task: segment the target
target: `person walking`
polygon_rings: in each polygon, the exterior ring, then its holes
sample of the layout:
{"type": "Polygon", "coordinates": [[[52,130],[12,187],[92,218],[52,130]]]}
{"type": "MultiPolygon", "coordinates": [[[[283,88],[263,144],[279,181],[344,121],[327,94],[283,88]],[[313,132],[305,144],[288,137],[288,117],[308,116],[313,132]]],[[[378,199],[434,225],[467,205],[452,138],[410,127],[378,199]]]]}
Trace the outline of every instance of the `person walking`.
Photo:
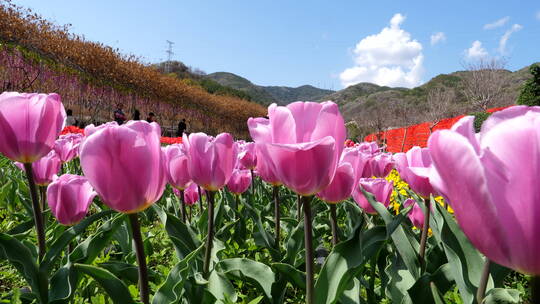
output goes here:
{"type": "Polygon", "coordinates": [[[77,124],[77,120],[73,117],[73,113],[71,109],[67,109],[66,112],[66,126],[76,126],[77,124]]]}
{"type": "Polygon", "coordinates": [[[140,113],[138,109],[135,109],[133,113],[133,118],[131,119],[136,120],[140,120],[140,113]]]}
{"type": "Polygon", "coordinates": [[[155,118],[155,114],[152,112],[150,112],[147,117],[146,120],[146,121],[150,123],[152,122],[156,122],[155,118]]]}
{"type": "Polygon", "coordinates": [[[186,121],[187,120],[183,119],[178,123],[177,137],[182,137],[184,132],[185,132],[186,128],[187,128],[186,121]]]}
{"type": "Polygon", "coordinates": [[[115,121],[120,125],[124,123],[126,120],[126,116],[122,109],[123,107],[123,105],[122,104],[118,104],[117,109],[113,112],[114,120],[115,121]]]}

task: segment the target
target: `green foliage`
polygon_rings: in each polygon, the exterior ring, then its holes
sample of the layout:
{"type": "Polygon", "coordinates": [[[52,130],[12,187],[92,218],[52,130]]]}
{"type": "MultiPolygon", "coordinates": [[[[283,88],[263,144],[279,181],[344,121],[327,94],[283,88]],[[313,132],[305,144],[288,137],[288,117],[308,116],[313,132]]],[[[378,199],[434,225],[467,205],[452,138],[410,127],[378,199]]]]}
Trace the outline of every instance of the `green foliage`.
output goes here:
{"type": "Polygon", "coordinates": [[[475,112],[473,113],[469,114],[473,116],[474,116],[474,128],[476,133],[480,132],[481,130],[482,123],[492,114],[488,112],[475,112]]]}
{"type": "MultiPolygon", "coordinates": [[[[223,190],[216,194],[215,224],[216,231],[211,258],[210,275],[205,279],[202,274],[205,244],[207,212],[197,204],[187,207],[192,217],[184,224],[179,217],[180,203],[169,187],[158,202],[140,214],[149,271],[152,304],[195,303],[277,303],[304,303],[306,287],[303,220],[297,218],[297,196],[284,187],[280,188],[282,234],[279,247],[275,246],[272,187],[256,180],[253,194],[246,193],[237,198],[223,190]]],[[[469,242],[450,213],[432,200],[432,214],[430,225],[433,233],[428,242],[426,267],[421,267],[418,255],[420,231],[413,229],[406,215],[411,209],[399,207],[399,215],[392,212],[368,193],[364,193],[376,211],[376,215],[364,214],[355,202],[349,200],[336,205],[341,242],[332,248],[327,204],[315,198],[312,203],[314,248],[329,251],[317,257],[315,291],[316,303],[475,303],[475,295],[484,258],[469,242]]],[[[0,233],[0,303],[136,303],[138,298],[136,261],[125,216],[109,210],[97,199],[86,218],[74,227],[65,227],[55,222],[53,216],[47,216],[47,253],[42,263],[38,262],[33,228],[27,224],[31,215],[22,202],[29,200],[21,172],[0,157],[0,183],[7,186],[0,187],[0,228],[8,233],[0,233]]],[[[485,303],[520,303],[528,300],[528,278],[498,265],[492,265],[485,303]]],[[[408,197],[415,198],[424,209],[423,201],[412,192],[397,198],[400,204],[408,197]]],[[[70,165],[66,170],[73,172],[80,169],[70,165]]]]}
{"type": "Polygon", "coordinates": [[[522,105],[535,106],[540,106],[540,64],[535,64],[530,66],[529,71],[533,78],[526,81],[522,88],[519,96],[516,104],[522,105]]]}

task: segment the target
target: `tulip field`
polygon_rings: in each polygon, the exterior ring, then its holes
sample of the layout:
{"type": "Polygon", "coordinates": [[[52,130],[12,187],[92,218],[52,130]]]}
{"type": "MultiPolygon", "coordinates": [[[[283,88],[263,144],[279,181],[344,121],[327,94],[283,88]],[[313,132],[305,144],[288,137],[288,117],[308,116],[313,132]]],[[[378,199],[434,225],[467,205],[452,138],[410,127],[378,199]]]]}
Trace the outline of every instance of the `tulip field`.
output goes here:
{"type": "Polygon", "coordinates": [[[540,231],[536,203],[540,198],[537,182],[540,139],[540,108],[517,105],[495,113],[484,122],[481,133],[474,134],[473,116],[464,116],[449,129],[433,132],[426,148],[413,147],[405,153],[390,154],[375,143],[348,141],[343,119],[335,102],[295,102],[285,106],[269,105],[267,117],[250,118],[246,123],[251,139],[238,140],[228,133],[214,134],[194,133],[178,138],[162,138],[159,124],[144,121],[114,122],[79,129],[65,126],[65,111],[59,95],[7,92],[0,94],[0,303],[166,303],[320,303],[540,303],[540,263],[537,236],[540,231]]]}

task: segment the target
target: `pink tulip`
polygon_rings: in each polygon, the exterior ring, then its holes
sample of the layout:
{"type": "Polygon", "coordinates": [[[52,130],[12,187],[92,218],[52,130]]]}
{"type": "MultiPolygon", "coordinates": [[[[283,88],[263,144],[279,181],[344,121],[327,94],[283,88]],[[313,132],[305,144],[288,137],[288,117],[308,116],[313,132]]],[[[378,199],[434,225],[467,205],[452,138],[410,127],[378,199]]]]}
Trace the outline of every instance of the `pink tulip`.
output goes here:
{"type": "Polygon", "coordinates": [[[84,136],[87,137],[92,134],[102,129],[112,127],[118,126],[118,124],[116,121],[112,121],[110,122],[109,122],[96,126],[93,124],[91,124],[85,127],[84,130],[84,136]]]}
{"type": "Polygon", "coordinates": [[[245,143],[245,142],[239,144],[238,157],[239,162],[242,167],[247,169],[254,170],[257,164],[256,147],[255,143],[251,142],[245,143]]]}
{"type": "Polygon", "coordinates": [[[97,130],[87,137],[81,145],[80,152],[81,167],[85,175],[105,204],[115,210],[125,213],[135,213],[143,210],[159,199],[164,191],[166,180],[164,165],[165,158],[160,148],[160,128],[158,124],[141,121],[131,121],[120,126],[112,124],[97,130]]]}
{"type": "MultiPolygon", "coordinates": [[[[37,185],[41,186],[45,186],[51,183],[54,177],[60,170],[61,163],[60,159],[54,150],[51,150],[47,155],[32,163],[32,169],[34,181],[37,185]]],[[[24,166],[22,163],[16,162],[15,165],[24,171],[24,166]]]]}
{"type": "Polygon", "coordinates": [[[188,136],[184,135],[183,140],[183,144],[186,150],[189,160],[188,165],[189,173],[193,181],[206,190],[211,191],[217,191],[226,185],[230,178],[237,160],[237,148],[231,135],[227,133],[221,133],[215,138],[211,138],[203,133],[193,133],[188,136]]]}
{"type": "Polygon", "coordinates": [[[61,225],[74,225],[83,219],[86,215],[89,207],[96,194],[93,190],[90,184],[85,177],[69,174],[65,174],[59,177],[55,177],[55,180],[47,187],[47,201],[50,208],[51,212],[61,225]]]}
{"type": "Polygon", "coordinates": [[[55,141],[54,148],[53,148],[59,157],[62,163],[68,162],[78,156],[79,146],[84,138],[83,134],[75,134],[71,134],[63,135],[55,141]]]}
{"type": "Polygon", "coordinates": [[[5,92],[0,95],[0,152],[10,159],[16,161],[23,163],[32,163],[45,156],[53,149],[54,143],[64,126],[66,114],[59,95],[54,93],[52,94],[34,94],[10,92],[5,92]]]}
{"type": "Polygon", "coordinates": [[[497,263],[520,272],[536,275],[540,275],[540,260],[538,254],[540,247],[538,240],[540,233],[539,209],[540,193],[537,178],[540,174],[540,115],[540,107],[515,106],[493,114],[485,121],[479,134],[475,134],[473,127],[474,117],[470,116],[464,117],[449,130],[436,131],[429,139],[428,146],[436,172],[435,178],[430,180],[451,204],[458,223],[474,246],[488,258],[497,263]]]}
{"type": "Polygon", "coordinates": [[[421,207],[417,204],[415,200],[410,198],[406,200],[405,200],[402,206],[406,208],[412,205],[413,206],[412,208],[407,215],[415,227],[419,229],[423,229],[424,221],[424,213],[421,207]]]}
{"type": "Polygon", "coordinates": [[[257,149],[256,150],[257,164],[255,173],[264,181],[274,186],[278,186],[282,185],[282,183],[277,176],[275,167],[274,166],[270,159],[266,159],[264,155],[257,149]]]}
{"type": "Polygon", "coordinates": [[[359,148],[354,147],[350,148],[346,148],[343,152],[335,175],[330,185],[316,195],[326,202],[333,203],[337,203],[343,201],[351,196],[355,186],[357,185],[361,173],[367,160],[361,157],[360,156],[359,148]]]}
{"type": "Polygon", "coordinates": [[[369,169],[365,170],[362,177],[371,177],[373,176],[381,178],[385,177],[391,172],[394,167],[393,161],[391,153],[379,153],[371,157],[369,161],[369,169]]]}
{"type": "Polygon", "coordinates": [[[402,179],[410,185],[411,189],[423,197],[428,197],[436,192],[430,183],[429,178],[424,175],[426,174],[416,174],[421,170],[429,170],[432,163],[428,148],[422,148],[415,146],[406,153],[398,153],[394,155],[394,158],[396,163],[396,167],[402,179]]]}
{"type": "Polygon", "coordinates": [[[361,152],[370,155],[374,155],[380,152],[380,149],[376,142],[361,142],[363,143],[359,143],[358,146],[357,146],[360,151],[361,152]]]}
{"type": "Polygon", "coordinates": [[[191,178],[188,171],[188,158],[185,152],[183,145],[179,144],[172,144],[162,148],[164,152],[165,158],[165,172],[167,176],[168,182],[170,184],[174,187],[182,190],[188,187],[191,182],[191,178]]]}
{"type": "Polygon", "coordinates": [[[346,132],[343,119],[336,104],[332,102],[315,103],[311,102],[295,102],[284,107],[273,104],[268,109],[269,119],[261,118],[251,118],[247,121],[251,136],[261,153],[262,157],[270,168],[275,168],[276,175],[281,182],[295,192],[303,196],[308,196],[318,193],[330,184],[335,174],[341,153],[344,147],[346,132]]]}
{"type": "Polygon", "coordinates": [[[359,185],[353,192],[353,198],[362,209],[367,213],[372,214],[376,214],[376,211],[368,201],[360,189],[361,186],[366,192],[373,194],[376,200],[381,203],[386,207],[389,205],[390,201],[391,194],[393,189],[393,182],[391,181],[389,182],[384,179],[371,179],[361,178],[359,185]]]}
{"type": "MultiPolygon", "coordinates": [[[[184,191],[184,200],[187,205],[191,205],[196,204],[199,199],[198,187],[196,183],[191,183],[184,191]]],[[[201,189],[201,194],[204,195],[204,189],[201,189]]]]}
{"type": "Polygon", "coordinates": [[[251,174],[250,170],[245,170],[235,169],[230,179],[227,184],[227,187],[229,191],[237,195],[242,193],[246,191],[249,187],[252,181],[251,174]]]}

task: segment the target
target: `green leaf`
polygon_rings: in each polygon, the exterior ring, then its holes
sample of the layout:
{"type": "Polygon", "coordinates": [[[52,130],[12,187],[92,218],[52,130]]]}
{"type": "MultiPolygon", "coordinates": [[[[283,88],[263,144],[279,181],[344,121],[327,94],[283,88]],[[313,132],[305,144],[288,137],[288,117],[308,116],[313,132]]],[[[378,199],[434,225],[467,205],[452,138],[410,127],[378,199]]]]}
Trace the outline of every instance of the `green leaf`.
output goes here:
{"type": "Polygon", "coordinates": [[[33,291],[42,303],[47,303],[47,299],[48,295],[47,291],[48,287],[47,279],[46,275],[39,273],[38,267],[31,252],[28,247],[27,247],[18,240],[8,234],[0,233],[0,256],[5,258],[18,270],[20,274],[27,282],[31,287],[33,291]]]}
{"type": "Polygon", "coordinates": [[[154,204],[153,209],[155,210],[164,226],[175,247],[177,255],[181,259],[185,258],[187,255],[200,246],[201,242],[197,237],[190,227],[185,225],[180,219],[173,215],[162,210],[158,205],[154,204]]]}
{"type": "Polygon", "coordinates": [[[154,296],[152,303],[155,304],[167,304],[176,303],[180,302],[183,291],[184,284],[187,279],[190,269],[195,261],[197,256],[203,249],[205,245],[202,245],[195,250],[178,263],[175,266],[169,273],[165,281],[158,289],[154,296]]]}
{"type": "Polygon", "coordinates": [[[72,268],[72,263],[68,263],[56,271],[50,281],[49,298],[50,303],[68,303],[70,299],[73,295],[77,288],[79,277],[77,272],[72,268]]]}
{"type": "Polygon", "coordinates": [[[353,304],[362,303],[362,300],[360,296],[361,294],[361,285],[358,279],[356,278],[352,278],[354,279],[349,282],[350,288],[346,289],[343,293],[340,298],[339,303],[344,304],[353,304]]]}
{"type": "Polygon", "coordinates": [[[45,273],[50,272],[51,268],[64,250],[67,245],[78,235],[79,235],[85,231],[87,227],[96,221],[106,216],[109,216],[115,212],[112,210],[107,210],[90,216],[86,218],[76,225],[70,228],[63,232],[61,236],[52,244],[48,250],[40,266],[40,270],[45,273]]]}
{"type": "Polygon", "coordinates": [[[35,224],[33,219],[26,221],[9,230],[7,233],[8,234],[13,235],[17,234],[24,233],[33,228],[35,224]]]}
{"type": "MultiPolygon", "coordinates": [[[[285,257],[283,261],[292,265],[296,266],[296,259],[299,253],[304,247],[304,230],[303,221],[300,221],[297,226],[293,229],[289,235],[286,244],[286,253],[285,257]]],[[[303,259],[301,262],[303,263],[303,259]]]]}
{"type": "Polygon", "coordinates": [[[315,284],[315,303],[322,304],[336,303],[358,272],[370,258],[376,255],[382,245],[386,240],[386,230],[383,226],[378,226],[364,232],[360,231],[362,227],[358,226],[354,237],[346,241],[336,245],[326,260],[319,274],[319,276],[315,284]]]}
{"type": "MultiPolygon", "coordinates": [[[[408,291],[411,299],[416,303],[435,303],[442,300],[441,294],[445,294],[449,289],[453,287],[453,280],[451,271],[451,267],[449,264],[445,264],[432,274],[424,274],[408,291]]],[[[444,303],[443,299],[442,303],[444,303]]]]}
{"type": "Polygon", "coordinates": [[[219,267],[225,275],[238,279],[242,279],[246,278],[255,283],[271,302],[272,300],[272,296],[271,292],[272,286],[276,280],[275,275],[271,268],[265,264],[244,258],[233,258],[231,259],[227,259],[220,261],[218,265],[219,267]]]}
{"type": "Polygon", "coordinates": [[[110,242],[115,232],[127,218],[123,214],[119,214],[104,223],[88,238],[77,246],[69,256],[71,262],[83,262],[86,264],[91,264],[96,257],[101,253],[106,246],[110,245],[110,242]]]}
{"type": "MultiPolygon", "coordinates": [[[[484,259],[481,255],[470,242],[459,227],[453,217],[441,206],[435,203],[436,208],[434,208],[432,226],[438,226],[438,229],[433,229],[434,235],[442,244],[450,266],[450,270],[459,290],[464,303],[473,303],[475,300],[475,296],[480,279],[484,263],[484,259]]],[[[490,276],[486,290],[493,288],[493,281],[490,276]]]]}
{"type": "Polygon", "coordinates": [[[272,268],[274,269],[285,278],[294,286],[299,288],[305,291],[306,285],[306,276],[305,272],[300,271],[289,264],[281,263],[273,263],[272,268]]]}
{"type": "Polygon", "coordinates": [[[367,192],[363,189],[361,189],[364,195],[368,201],[381,217],[387,226],[387,231],[393,231],[390,236],[397,250],[401,256],[407,268],[415,279],[420,278],[420,265],[418,255],[418,243],[411,243],[412,239],[408,237],[402,225],[397,226],[394,230],[393,222],[394,218],[393,217],[384,205],[378,202],[374,199],[373,195],[367,192]]]}
{"type": "Polygon", "coordinates": [[[83,273],[93,278],[107,293],[113,302],[119,304],[125,304],[136,303],[131,296],[130,292],[127,286],[119,279],[110,272],[108,270],[94,266],[82,264],[73,264],[74,269],[83,273]]]}
{"type": "Polygon", "coordinates": [[[225,275],[214,270],[210,274],[208,281],[208,285],[206,289],[215,299],[219,303],[225,303],[227,299],[235,303],[237,299],[237,295],[233,286],[230,282],[225,276],[225,275]]]}
{"type": "MultiPolygon", "coordinates": [[[[97,264],[100,267],[106,269],[112,273],[116,276],[121,279],[125,279],[133,283],[138,284],[138,267],[134,265],[118,261],[109,261],[107,262],[97,264]]],[[[152,270],[148,268],[148,277],[151,282],[158,279],[157,274],[152,270]]]]}
{"type": "Polygon", "coordinates": [[[513,289],[493,288],[488,291],[484,300],[484,304],[489,304],[510,303],[521,303],[520,295],[520,291],[513,289]]]}

